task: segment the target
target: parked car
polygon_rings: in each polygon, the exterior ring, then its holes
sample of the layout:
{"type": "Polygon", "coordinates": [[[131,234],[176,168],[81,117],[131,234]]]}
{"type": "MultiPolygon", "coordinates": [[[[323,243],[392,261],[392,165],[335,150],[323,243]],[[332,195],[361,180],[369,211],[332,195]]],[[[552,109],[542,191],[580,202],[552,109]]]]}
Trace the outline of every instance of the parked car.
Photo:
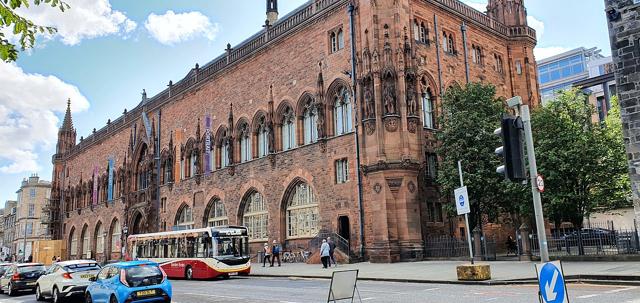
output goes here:
{"type": "Polygon", "coordinates": [[[574,231],[563,235],[562,239],[569,242],[572,245],[578,245],[578,240],[580,239],[583,246],[593,246],[608,245],[612,245],[616,244],[616,232],[612,230],[605,229],[599,228],[584,228],[579,231],[574,231]]]}
{"type": "Polygon", "coordinates": [[[9,296],[13,296],[19,291],[25,291],[23,290],[33,291],[36,287],[36,281],[46,270],[45,266],[41,263],[23,263],[19,264],[11,264],[0,279],[0,293],[6,292],[9,296]]]}
{"type": "Polygon", "coordinates": [[[172,292],[172,287],[166,275],[157,263],[149,261],[130,261],[111,264],[104,266],[95,278],[90,278],[93,282],[87,288],[85,292],[85,297],[86,303],[112,303],[135,302],[171,302],[172,292]]]}
{"type": "Polygon", "coordinates": [[[67,298],[77,296],[83,297],[85,289],[91,283],[90,279],[96,276],[101,267],[96,261],[90,260],[76,260],[60,262],[52,265],[36,282],[36,301],[44,301],[46,297],[51,297],[54,303],[60,302],[67,298]]]}

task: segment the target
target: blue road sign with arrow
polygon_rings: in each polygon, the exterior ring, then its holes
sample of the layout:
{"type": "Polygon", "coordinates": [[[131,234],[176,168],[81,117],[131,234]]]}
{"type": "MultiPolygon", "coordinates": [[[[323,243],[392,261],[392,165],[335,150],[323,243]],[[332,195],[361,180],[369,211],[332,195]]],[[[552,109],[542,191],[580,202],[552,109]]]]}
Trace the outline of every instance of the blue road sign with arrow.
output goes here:
{"type": "Polygon", "coordinates": [[[568,303],[568,297],[564,278],[560,261],[547,262],[549,263],[536,264],[538,275],[540,295],[544,303],[568,303]]]}

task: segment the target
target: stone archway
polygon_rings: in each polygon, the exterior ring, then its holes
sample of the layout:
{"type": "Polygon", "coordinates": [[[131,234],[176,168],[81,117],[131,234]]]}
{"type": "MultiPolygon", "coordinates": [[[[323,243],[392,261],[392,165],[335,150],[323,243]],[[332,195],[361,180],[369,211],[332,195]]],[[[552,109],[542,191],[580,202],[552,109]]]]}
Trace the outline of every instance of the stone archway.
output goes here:
{"type": "Polygon", "coordinates": [[[132,221],[131,228],[129,234],[131,235],[144,233],[144,222],[142,214],[139,212],[137,212],[132,221]]]}

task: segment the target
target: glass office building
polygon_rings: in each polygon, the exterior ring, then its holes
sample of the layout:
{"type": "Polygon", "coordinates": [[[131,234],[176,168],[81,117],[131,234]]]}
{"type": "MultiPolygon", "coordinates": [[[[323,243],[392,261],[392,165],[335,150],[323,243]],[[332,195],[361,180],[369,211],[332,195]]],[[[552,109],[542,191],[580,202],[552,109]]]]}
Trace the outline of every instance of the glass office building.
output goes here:
{"type": "Polygon", "coordinates": [[[574,82],[589,78],[588,61],[603,57],[597,48],[586,49],[582,47],[563,53],[537,61],[541,97],[543,105],[550,100],[554,99],[557,91],[570,88],[574,82]]]}

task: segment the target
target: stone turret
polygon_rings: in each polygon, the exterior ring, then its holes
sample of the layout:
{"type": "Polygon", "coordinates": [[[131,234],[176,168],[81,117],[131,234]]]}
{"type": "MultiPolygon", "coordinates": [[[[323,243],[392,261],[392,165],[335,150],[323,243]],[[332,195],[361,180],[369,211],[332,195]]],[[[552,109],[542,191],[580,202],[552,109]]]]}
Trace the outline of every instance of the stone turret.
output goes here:
{"type": "Polygon", "coordinates": [[[527,14],[526,9],[524,5],[524,0],[489,0],[487,7],[487,15],[493,19],[498,21],[508,26],[523,26],[527,25],[527,14]]]}
{"type": "Polygon", "coordinates": [[[76,131],[73,126],[70,107],[70,98],[67,103],[67,107],[64,119],[62,124],[58,132],[58,139],[56,153],[61,155],[67,153],[72,149],[76,142],[76,131]]]}
{"type": "Polygon", "coordinates": [[[278,13],[277,0],[268,0],[266,1],[267,5],[266,14],[267,19],[266,20],[269,25],[273,24],[277,21],[278,17],[278,13]]]}

